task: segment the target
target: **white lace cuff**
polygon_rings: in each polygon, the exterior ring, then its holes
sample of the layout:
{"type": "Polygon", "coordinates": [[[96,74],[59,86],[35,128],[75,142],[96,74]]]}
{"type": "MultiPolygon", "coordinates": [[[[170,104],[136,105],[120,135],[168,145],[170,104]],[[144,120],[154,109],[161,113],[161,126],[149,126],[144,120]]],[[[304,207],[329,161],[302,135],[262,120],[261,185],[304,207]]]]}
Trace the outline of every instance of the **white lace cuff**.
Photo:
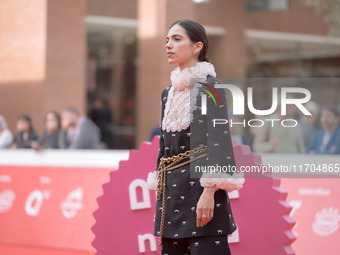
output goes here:
{"type": "Polygon", "coordinates": [[[200,183],[202,187],[215,187],[215,189],[222,189],[227,191],[231,191],[238,190],[242,188],[245,180],[243,177],[244,175],[243,173],[233,174],[232,176],[226,177],[226,173],[211,173],[205,174],[204,172],[202,176],[200,179],[200,183]]]}
{"type": "Polygon", "coordinates": [[[154,172],[149,172],[147,179],[147,185],[150,190],[157,190],[158,181],[157,178],[157,171],[152,171],[154,172]]]}

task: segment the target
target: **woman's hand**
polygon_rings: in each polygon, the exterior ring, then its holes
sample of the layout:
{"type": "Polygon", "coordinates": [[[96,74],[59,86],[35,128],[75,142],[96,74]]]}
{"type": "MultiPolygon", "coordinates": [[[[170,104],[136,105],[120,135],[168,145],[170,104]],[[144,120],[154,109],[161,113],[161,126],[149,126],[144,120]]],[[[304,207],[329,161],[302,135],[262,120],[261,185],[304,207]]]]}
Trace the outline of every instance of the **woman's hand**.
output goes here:
{"type": "Polygon", "coordinates": [[[213,217],[214,209],[214,202],[215,204],[214,198],[215,188],[211,188],[205,187],[200,197],[196,207],[197,222],[196,223],[197,227],[202,227],[208,223],[213,217]]]}

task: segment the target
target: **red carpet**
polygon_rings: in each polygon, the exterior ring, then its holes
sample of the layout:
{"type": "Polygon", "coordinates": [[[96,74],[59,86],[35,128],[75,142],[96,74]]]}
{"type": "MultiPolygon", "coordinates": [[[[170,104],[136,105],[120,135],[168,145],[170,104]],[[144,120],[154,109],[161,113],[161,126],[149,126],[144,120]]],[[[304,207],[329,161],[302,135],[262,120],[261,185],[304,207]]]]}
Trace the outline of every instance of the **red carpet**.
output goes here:
{"type": "Polygon", "coordinates": [[[3,255],[95,255],[94,253],[82,252],[71,251],[61,250],[54,250],[41,248],[25,246],[16,246],[6,245],[0,244],[0,254],[3,255]]]}

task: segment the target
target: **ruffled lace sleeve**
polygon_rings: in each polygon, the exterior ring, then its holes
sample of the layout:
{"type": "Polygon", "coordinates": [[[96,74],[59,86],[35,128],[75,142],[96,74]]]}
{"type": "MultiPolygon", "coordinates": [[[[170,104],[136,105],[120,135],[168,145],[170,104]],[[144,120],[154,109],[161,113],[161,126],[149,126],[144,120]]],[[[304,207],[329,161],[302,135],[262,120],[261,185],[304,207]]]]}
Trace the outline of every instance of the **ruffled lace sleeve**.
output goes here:
{"type": "Polygon", "coordinates": [[[168,87],[162,91],[161,102],[162,107],[161,108],[161,119],[160,123],[161,123],[159,127],[160,127],[160,133],[161,133],[159,141],[159,151],[156,163],[157,163],[156,168],[156,170],[148,173],[147,181],[147,185],[150,190],[157,190],[158,179],[157,177],[158,173],[157,169],[159,165],[160,161],[160,158],[164,156],[164,132],[162,129],[162,123],[164,116],[165,105],[167,100],[168,92],[170,87],[168,87]]]}
{"type": "Polygon", "coordinates": [[[230,132],[230,128],[228,123],[213,125],[213,119],[228,120],[228,111],[225,92],[224,89],[219,89],[215,88],[215,83],[221,83],[217,80],[212,78],[207,80],[207,83],[214,88],[220,97],[222,104],[218,103],[216,106],[211,98],[207,98],[207,144],[208,148],[207,171],[203,173],[200,178],[200,184],[204,187],[215,187],[215,189],[221,189],[229,191],[238,190],[242,187],[244,182],[243,173],[237,174],[237,172],[233,148],[230,132]]]}

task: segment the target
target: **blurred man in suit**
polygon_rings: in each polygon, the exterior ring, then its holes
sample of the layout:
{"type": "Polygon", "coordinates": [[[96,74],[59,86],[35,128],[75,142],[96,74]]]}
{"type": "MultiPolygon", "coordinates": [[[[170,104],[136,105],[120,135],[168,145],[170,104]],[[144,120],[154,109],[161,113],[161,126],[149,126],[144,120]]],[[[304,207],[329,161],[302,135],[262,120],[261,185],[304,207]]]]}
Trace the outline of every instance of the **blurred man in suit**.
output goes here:
{"type": "Polygon", "coordinates": [[[65,132],[61,142],[62,146],[60,146],[64,148],[75,149],[102,149],[103,146],[100,141],[100,132],[98,127],[89,119],[80,115],[79,111],[75,108],[69,107],[62,112],[62,119],[61,124],[62,128],[65,132]]]}
{"type": "Polygon", "coordinates": [[[334,106],[329,106],[322,109],[320,121],[321,123],[322,129],[316,132],[313,137],[307,149],[306,148],[306,153],[311,154],[340,154],[340,129],[339,125],[340,115],[339,111],[334,106]]]}

